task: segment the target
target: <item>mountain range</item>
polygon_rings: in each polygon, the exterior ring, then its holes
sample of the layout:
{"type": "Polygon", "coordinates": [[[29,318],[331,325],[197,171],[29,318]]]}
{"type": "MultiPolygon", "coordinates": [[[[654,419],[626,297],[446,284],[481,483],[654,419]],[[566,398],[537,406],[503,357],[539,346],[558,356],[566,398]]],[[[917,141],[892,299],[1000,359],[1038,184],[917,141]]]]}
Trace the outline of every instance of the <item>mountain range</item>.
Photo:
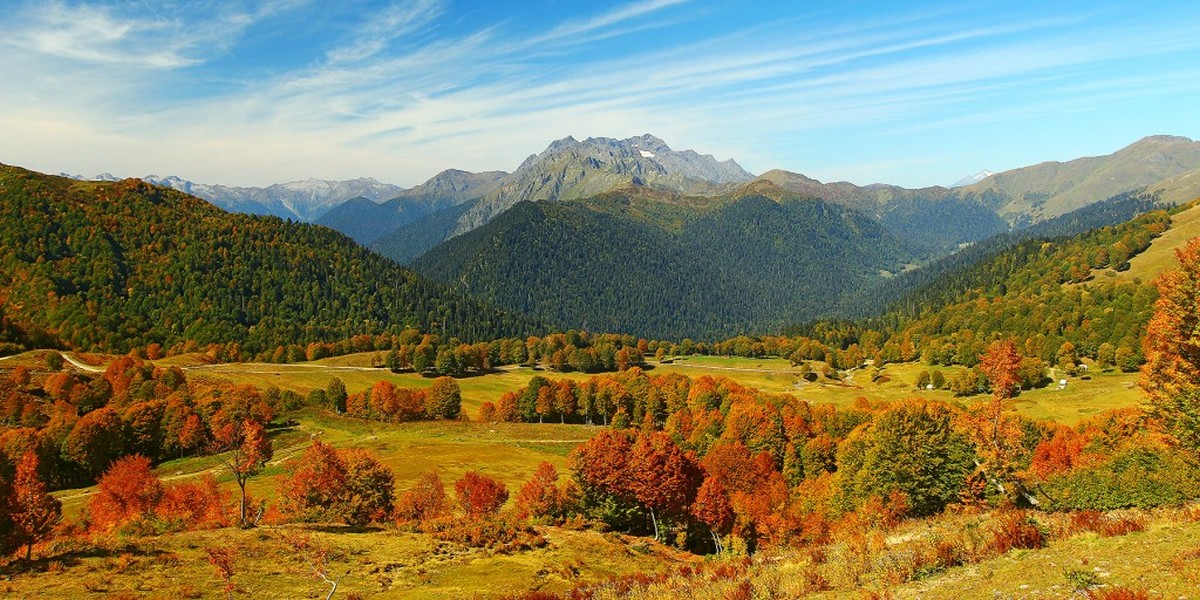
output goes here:
{"type": "Polygon", "coordinates": [[[160,184],[201,194],[223,194],[225,204],[307,220],[336,229],[373,250],[485,303],[560,327],[582,327],[670,338],[709,337],[768,330],[819,316],[899,274],[933,262],[976,242],[1029,227],[1118,195],[1145,189],[1150,202],[1178,203],[1200,193],[1200,144],[1184,137],[1150,136],[1107,156],[1045,163],[998,173],[982,172],[957,187],[906,188],[885,184],[825,183],[798,173],[775,169],[755,177],[734,162],[687,150],[675,151],[654,135],[629,138],[562,138],[524,161],[513,173],[446,170],[419,186],[403,189],[366,179],[337,182],[312,181],[261,188],[201,186],[175,178],[154,178],[160,184]]]}

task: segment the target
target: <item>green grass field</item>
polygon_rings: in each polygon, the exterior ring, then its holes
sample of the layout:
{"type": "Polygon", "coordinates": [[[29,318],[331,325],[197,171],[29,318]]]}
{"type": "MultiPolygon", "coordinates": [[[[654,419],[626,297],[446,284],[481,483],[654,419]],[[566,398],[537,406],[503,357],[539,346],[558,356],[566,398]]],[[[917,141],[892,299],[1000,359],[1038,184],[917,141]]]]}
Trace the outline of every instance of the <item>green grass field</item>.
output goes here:
{"type": "MultiPolygon", "coordinates": [[[[291,472],[291,460],[298,457],[314,438],[339,448],[361,448],[371,451],[394,472],[398,490],[406,490],[424,471],[435,470],[449,487],[468,470],[477,470],[507,485],[513,497],[542,461],[550,462],[562,473],[566,473],[566,458],[570,450],[596,433],[599,428],[581,425],[489,423],[446,421],[388,424],[341,417],[322,410],[307,409],[291,416],[297,425],[272,431],[275,456],[270,466],[258,477],[251,479],[249,488],[256,497],[272,500],[282,479],[291,472]]],[[[202,456],[169,461],[158,466],[155,471],[168,482],[196,475],[211,470],[230,492],[235,488],[215,457],[202,456]]],[[[95,486],[56,492],[69,516],[77,515],[95,486]]]]}

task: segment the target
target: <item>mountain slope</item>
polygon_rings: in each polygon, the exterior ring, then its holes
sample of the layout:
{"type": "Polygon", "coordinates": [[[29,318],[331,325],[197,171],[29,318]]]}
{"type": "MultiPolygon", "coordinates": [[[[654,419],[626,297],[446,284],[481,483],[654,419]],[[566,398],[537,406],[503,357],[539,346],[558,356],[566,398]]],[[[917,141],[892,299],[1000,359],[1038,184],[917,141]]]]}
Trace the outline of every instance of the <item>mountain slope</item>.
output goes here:
{"type": "Polygon", "coordinates": [[[430,277],[455,284],[480,299],[521,313],[543,315],[547,321],[566,328],[582,328],[597,331],[636,332],[645,336],[663,336],[692,330],[719,331],[750,309],[740,293],[703,264],[687,257],[665,232],[631,219],[591,210],[578,203],[541,203],[521,202],[484,227],[455,238],[414,262],[414,268],[430,277]]]}
{"type": "Polygon", "coordinates": [[[286,344],[343,339],[358,333],[398,332],[408,325],[457,336],[474,339],[526,333],[532,325],[526,320],[513,318],[452,293],[360,247],[343,236],[324,228],[285,222],[278,219],[227,213],[198,198],[133,179],[116,182],[81,182],[0,165],[0,300],[5,320],[27,336],[74,348],[122,351],[154,342],[169,345],[191,341],[201,344],[238,342],[245,351],[258,352],[286,344]]]}
{"type": "Polygon", "coordinates": [[[600,137],[578,141],[570,136],[553,142],[542,153],[528,157],[517,170],[503,179],[495,190],[483,195],[479,201],[464,212],[452,207],[443,208],[441,216],[402,226],[373,243],[387,255],[403,264],[422,254],[437,244],[482,225],[520,201],[550,201],[582,199],[628,188],[645,188],[648,193],[662,192],[695,195],[714,195],[729,191],[753,177],[732,160],[718,161],[710,155],[701,155],[691,150],[674,151],[660,139],[648,134],[623,140],[600,137]],[[418,240],[429,244],[417,245],[418,240]]]}
{"type": "Polygon", "coordinates": [[[897,269],[914,254],[872,219],[840,206],[807,199],[774,200],[756,194],[702,198],[670,195],[633,188],[580,201],[520,203],[482,227],[439,245],[413,263],[415,270],[512,311],[541,315],[558,326],[622,332],[669,339],[719,337],[755,330],[774,329],[795,315],[814,316],[827,302],[897,269]]]}
{"type": "Polygon", "coordinates": [[[1200,143],[1178,136],[1149,136],[1106,156],[1080,158],[1066,162],[1048,162],[995,174],[976,184],[957,190],[966,198],[976,198],[994,209],[1011,222],[1018,224],[1038,221],[1064,214],[1091,203],[1152,184],[1200,168],[1200,143]]]}
{"type": "Polygon", "coordinates": [[[452,169],[440,173],[421,185],[405,190],[385,202],[377,203],[364,199],[353,199],[333,208],[315,222],[344,233],[364,245],[368,245],[400,227],[427,215],[477,199],[495,191],[508,174],[498,171],[475,173],[452,169]]]}
{"type": "Polygon", "coordinates": [[[1007,230],[1009,225],[992,209],[973,199],[962,199],[953,190],[937,187],[910,189],[881,184],[859,186],[846,182],[824,183],[800,174],[779,170],[772,170],[760,176],[743,188],[746,193],[759,193],[773,197],[787,194],[818,199],[845,206],[874,217],[901,239],[926,247],[931,254],[942,255],[965,243],[976,241],[1007,230]]]}
{"type": "Polygon", "coordinates": [[[480,200],[471,200],[458,205],[448,207],[421,217],[399,227],[371,243],[369,247],[374,251],[402,265],[407,265],[430,249],[447,240],[450,232],[454,230],[460,218],[477,204],[480,200]]]}

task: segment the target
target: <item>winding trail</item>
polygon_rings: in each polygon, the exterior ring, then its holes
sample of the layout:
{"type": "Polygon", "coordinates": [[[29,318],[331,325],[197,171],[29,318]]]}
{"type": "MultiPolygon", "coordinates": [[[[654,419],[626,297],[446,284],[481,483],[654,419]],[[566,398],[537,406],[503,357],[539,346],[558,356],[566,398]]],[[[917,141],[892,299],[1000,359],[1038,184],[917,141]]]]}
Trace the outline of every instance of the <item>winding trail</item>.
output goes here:
{"type": "Polygon", "coordinates": [[[105,372],[106,368],[93,366],[83,362],[78,359],[71,353],[60,353],[66,361],[79,370],[92,373],[101,373],[105,372]]]}

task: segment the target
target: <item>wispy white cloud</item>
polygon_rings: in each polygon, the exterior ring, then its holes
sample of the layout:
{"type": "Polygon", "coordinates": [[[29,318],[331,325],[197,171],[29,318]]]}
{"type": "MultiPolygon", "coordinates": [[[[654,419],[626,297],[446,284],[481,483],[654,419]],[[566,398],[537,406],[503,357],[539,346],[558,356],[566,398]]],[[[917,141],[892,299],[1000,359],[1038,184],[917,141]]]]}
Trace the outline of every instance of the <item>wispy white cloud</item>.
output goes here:
{"type": "Polygon", "coordinates": [[[52,56],[109,66],[136,66],[154,68],[173,68],[195,64],[197,60],[184,54],[178,43],[165,44],[153,43],[168,40],[177,27],[172,22],[158,20],[121,18],[105,7],[85,6],[68,6],[59,2],[49,2],[25,15],[28,20],[16,31],[6,31],[6,42],[52,56]]]}
{"type": "MultiPolygon", "coordinates": [[[[1198,54],[1200,43],[1192,34],[1200,17],[1165,30],[1159,21],[1114,28],[1096,24],[1090,14],[999,20],[949,9],[816,27],[797,17],[694,37],[687,42],[608,52],[604,40],[693,18],[688,0],[640,0],[588,17],[567,19],[518,36],[506,22],[461,28],[443,0],[405,0],[365,14],[339,44],[319,48],[303,66],[256,78],[215,95],[154,100],[163,84],[139,71],[179,71],[237,49],[238,40],[250,27],[296,5],[281,2],[248,10],[233,5],[200,18],[138,15],[98,6],[49,4],[0,29],[19,56],[0,62],[0,78],[27,83],[27,91],[0,90],[2,112],[27,119],[21,132],[48,131],[50,141],[84,137],[127,148],[147,165],[124,174],[154,170],[236,184],[300,178],[367,175],[411,185],[448,166],[476,169],[514,168],[523,156],[564,135],[624,135],[652,131],[674,144],[770,167],[805,169],[805,140],[820,132],[871,130],[872,139],[963,126],[987,119],[1016,119],[1063,114],[1106,96],[1118,101],[1200,90],[1194,67],[1163,60],[1153,73],[1124,77],[1095,75],[1112,65],[1198,54]],[[70,73],[69,83],[39,78],[49,56],[70,73]],[[71,97],[60,91],[81,81],[96,88],[71,97]],[[114,67],[111,73],[86,73],[86,64],[114,67]],[[1021,106],[1005,107],[1005,100],[1017,97],[1021,106]]],[[[832,169],[855,175],[868,168],[927,167],[933,159],[910,160],[873,156],[854,168],[845,157],[830,162],[832,169]]],[[[15,147],[0,141],[0,154],[15,147]]]]}
{"type": "Polygon", "coordinates": [[[217,53],[224,51],[249,27],[280,12],[304,4],[304,0],[274,0],[261,3],[255,10],[247,10],[233,4],[197,5],[213,11],[203,20],[188,12],[157,13],[141,3],[86,4],[49,0],[13,8],[0,27],[0,43],[55,58],[120,69],[174,69],[196,65],[217,53]]]}
{"type": "Polygon", "coordinates": [[[544,34],[528,40],[528,45],[537,45],[549,42],[560,42],[564,40],[574,43],[581,43],[595,39],[594,34],[665,9],[686,3],[691,0],[642,0],[637,2],[623,5],[605,13],[585,19],[575,19],[567,21],[555,27],[544,34]]]}
{"type": "Polygon", "coordinates": [[[391,4],[378,13],[369,15],[367,21],[359,27],[359,33],[351,44],[333,49],[327,53],[327,60],[332,63],[359,61],[376,55],[385,50],[390,43],[418,31],[432,23],[445,12],[445,4],[440,0],[411,0],[407,2],[391,4]]]}

